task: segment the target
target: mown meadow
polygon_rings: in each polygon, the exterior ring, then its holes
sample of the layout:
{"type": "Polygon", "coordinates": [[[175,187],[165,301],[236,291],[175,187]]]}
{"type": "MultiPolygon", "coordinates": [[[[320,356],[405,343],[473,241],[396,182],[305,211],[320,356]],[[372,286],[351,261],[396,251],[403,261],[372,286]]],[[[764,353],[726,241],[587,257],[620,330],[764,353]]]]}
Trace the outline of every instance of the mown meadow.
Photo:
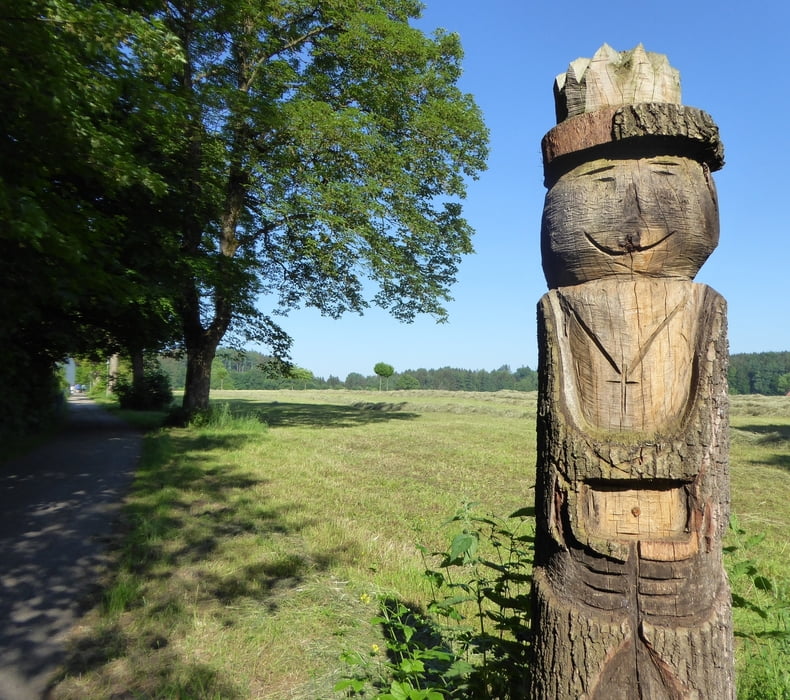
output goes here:
{"type": "MultiPolygon", "coordinates": [[[[52,694],[53,698],[187,698],[310,700],[346,697],[353,687],[334,689],[349,677],[374,679],[388,670],[380,602],[424,611],[435,594],[422,572],[438,564],[424,552],[445,551],[462,524],[447,520],[470,502],[475,513],[503,516],[532,505],[536,450],[534,393],[287,391],[214,392],[215,411],[203,424],[152,431],[146,438],[143,462],[117,534],[114,566],[71,640],[71,652],[52,694]]],[[[732,399],[731,477],[734,524],[727,542],[727,562],[733,585],[738,652],[739,698],[790,698],[790,546],[790,397],[736,397],[732,399]]]]}

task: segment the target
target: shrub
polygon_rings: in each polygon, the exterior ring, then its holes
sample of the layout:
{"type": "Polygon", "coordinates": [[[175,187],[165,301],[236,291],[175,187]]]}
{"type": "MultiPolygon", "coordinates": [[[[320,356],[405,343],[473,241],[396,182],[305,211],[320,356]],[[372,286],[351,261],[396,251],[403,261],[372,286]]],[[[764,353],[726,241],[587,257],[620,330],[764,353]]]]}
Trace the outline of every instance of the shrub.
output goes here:
{"type": "Polygon", "coordinates": [[[169,377],[160,367],[149,367],[144,372],[142,382],[136,386],[123,376],[116,381],[114,390],[119,400],[120,407],[124,409],[139,410],[159,410],[169,407],[173,400],[169,377]]]}

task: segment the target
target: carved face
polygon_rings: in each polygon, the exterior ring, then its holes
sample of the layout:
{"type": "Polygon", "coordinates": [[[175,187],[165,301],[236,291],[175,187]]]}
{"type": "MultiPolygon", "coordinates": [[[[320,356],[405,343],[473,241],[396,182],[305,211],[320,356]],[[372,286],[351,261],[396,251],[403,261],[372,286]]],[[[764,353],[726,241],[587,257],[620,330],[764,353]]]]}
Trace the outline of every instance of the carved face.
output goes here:
{"type": "Polygon", "coordinates": [[[719,232],[718,209],[715,187],[707,167],[694,160],[675,156],[658,156],[638,159],[599,159],[581,164],[561,176],[546,195],[542,225],[542,248],[544,272],[550,287],[571,285],[608,277],[646,276],[692,279],[718,243],[719,232]]]}

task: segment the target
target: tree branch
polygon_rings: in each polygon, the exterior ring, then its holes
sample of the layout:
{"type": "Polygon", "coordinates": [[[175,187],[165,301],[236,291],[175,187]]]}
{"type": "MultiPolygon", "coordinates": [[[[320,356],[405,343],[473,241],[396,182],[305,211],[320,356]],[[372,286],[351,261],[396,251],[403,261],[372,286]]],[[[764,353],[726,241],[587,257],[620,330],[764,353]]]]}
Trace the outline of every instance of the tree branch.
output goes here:
{"type": "Polygon", "coordinates": [[[280,54],[290,50],[331,29],[338,28],[333,24],[329,24],[316,27],[300,36],[293,39],[282,46],[275,51],[264,55],[258,60],[254,62],[248,78],[241,87],[244,92],[248,92],[253,84],[261,66],[280,54]]]}

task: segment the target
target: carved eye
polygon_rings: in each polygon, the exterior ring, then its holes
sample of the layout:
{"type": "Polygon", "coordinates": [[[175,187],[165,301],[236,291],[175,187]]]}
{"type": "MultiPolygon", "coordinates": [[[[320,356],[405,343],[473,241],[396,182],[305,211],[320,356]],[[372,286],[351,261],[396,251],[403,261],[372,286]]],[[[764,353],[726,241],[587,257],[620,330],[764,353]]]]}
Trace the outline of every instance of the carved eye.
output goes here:
{"type": "MultiPolygon", "coordinates": [[[[603,173],[610,173],[614,168],[614,166],[602,166],[604,167],[597,168],[581,173],[581,177],[587,178],[602,174],[603,173]]],[[[615,178],[610,175],[603,175],[600,177],[594,177],[595,181],[608,182],[612,182],[615,178]]]]}
{"type": "Polygon", "coordinates": [[[658,161],[651,163],[651,169],[650,167],[652,173],[664,176],[673,176],[677,174],[673,169],[677,167],[676,163],[658,161]]]}

